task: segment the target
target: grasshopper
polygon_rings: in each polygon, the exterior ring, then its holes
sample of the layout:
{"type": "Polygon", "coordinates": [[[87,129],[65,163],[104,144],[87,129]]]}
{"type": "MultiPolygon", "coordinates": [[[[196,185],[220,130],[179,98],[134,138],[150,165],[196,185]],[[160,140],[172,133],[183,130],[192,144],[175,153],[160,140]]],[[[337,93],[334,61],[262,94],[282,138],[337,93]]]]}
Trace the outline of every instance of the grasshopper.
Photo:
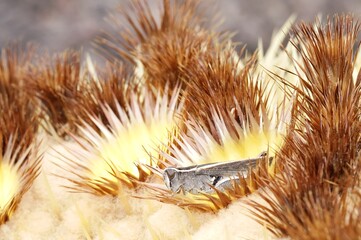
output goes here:
{"type": "MultiPolygon", "coordinates": [[[[255,167],[259,161],[266,159],[266,153],[262,153],[259,157],[250,159],[228,162],[222,162],[198,165],[186,167],[169,167],[164,169],[163,176],[164,181],[167,188],[176,193],[181,191],[195,194],[206,193],[213,193],[215,188],[222,191],[232,186],[232,180],[237,180],[240,176],[246,178],[251,169],[255,167]]],[[[272,157],[268,159],[272,162],[272,157]]]]}

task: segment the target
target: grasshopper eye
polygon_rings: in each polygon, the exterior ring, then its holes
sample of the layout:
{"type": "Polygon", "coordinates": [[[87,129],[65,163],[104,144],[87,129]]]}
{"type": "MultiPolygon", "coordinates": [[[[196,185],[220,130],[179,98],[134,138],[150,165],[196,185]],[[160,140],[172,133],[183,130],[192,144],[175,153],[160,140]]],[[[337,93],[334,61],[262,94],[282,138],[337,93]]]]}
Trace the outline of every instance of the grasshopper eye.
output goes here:
{"type": "Polygon", "coordinates": [[[164,171],[163,176],[164,182],[167,187],[171,190],[174,191],[173,186],[174,188],[174,180],[176,176],[177,171],[175,170],[177,169],[171,168],[166,168],[164,171]]]}
{"type": "Polygon", "coordinates": [[[170,180],[174,179],[175,175],[176,175],[176,171],[173,169],[167,169],[167,175],[169,179],[170,180]]]}

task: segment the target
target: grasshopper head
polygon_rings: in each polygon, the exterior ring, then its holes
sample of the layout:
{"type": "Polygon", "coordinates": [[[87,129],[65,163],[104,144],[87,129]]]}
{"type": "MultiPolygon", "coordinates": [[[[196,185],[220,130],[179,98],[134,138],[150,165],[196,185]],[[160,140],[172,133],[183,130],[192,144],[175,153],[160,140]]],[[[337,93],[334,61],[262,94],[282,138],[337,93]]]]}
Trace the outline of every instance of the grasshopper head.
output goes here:
{"type": "Polygon", "coordinates": [[[164,168],[163,177],[164,181],[167,188],[176,193],[180,191],[181,189],[181,184],[179,180],[179,173],[177,169],[175,168],[170,167],[165,169],[164,168]]]}

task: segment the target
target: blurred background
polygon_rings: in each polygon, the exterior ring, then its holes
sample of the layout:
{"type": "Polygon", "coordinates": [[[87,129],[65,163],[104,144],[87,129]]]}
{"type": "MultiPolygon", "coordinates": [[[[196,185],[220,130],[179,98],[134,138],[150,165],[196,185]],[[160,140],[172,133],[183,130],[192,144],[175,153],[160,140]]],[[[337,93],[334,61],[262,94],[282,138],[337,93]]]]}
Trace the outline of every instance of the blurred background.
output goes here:
{"type": "MultiPolygon", "coordinates": [[[[90,41],[101,32],[109,27],[105,20],[107,14],[121,4],[125,5],[129,0],[0,0],[0,27],[1,31],[0,38],[0,48],[12,40],[30,41],[49,49],[50,52],[63,50],[69,48],[89,47],[90,41]]],[[[212,4],[216,1],[218,14],[224,21],[222,29],[236,32],[235,41],[246,43],[249,50],[254,50],[260,37],[267,46],[273,31],[281,27],[291,14],[296,14],[299,20],[312,21],[319,12],[324,16],[336,13],[353,13],[355,17],[360,18],[361,14],[361,0],[342,1],[338,0],[304,0],[300,1],[292,0],[227,0],[217,1],[203,0],[212,4]]],[[[155,1],[149,0],[150,4],[156,8],[158,7],[155,1]]]]}

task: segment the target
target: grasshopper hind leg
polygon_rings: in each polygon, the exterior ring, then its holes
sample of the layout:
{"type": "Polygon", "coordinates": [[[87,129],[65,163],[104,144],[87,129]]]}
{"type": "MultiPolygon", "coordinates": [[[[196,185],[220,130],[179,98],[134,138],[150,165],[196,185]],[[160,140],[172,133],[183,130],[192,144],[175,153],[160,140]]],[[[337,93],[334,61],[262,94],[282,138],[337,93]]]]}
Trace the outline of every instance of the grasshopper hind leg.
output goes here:
{"type": "Polygon", "coordinates": [[[211,177],[215,179],[213,180],[212,185],[214,186],[218,185],[216,184],[223,178],[220,176],[213,176],[211,177]]]}
{"type": "Polygon", "coordinates": [[[216,184],[212,186],[214,186],[217,189],[221,191],[224,191],[228,189],[232,188],[233,184],[232,186],[233,181],[235,181],[239,179],[239,177],[237,176],[234,176],[232,177],[223,178],[221,176],[220,178],[216,184]]]}

